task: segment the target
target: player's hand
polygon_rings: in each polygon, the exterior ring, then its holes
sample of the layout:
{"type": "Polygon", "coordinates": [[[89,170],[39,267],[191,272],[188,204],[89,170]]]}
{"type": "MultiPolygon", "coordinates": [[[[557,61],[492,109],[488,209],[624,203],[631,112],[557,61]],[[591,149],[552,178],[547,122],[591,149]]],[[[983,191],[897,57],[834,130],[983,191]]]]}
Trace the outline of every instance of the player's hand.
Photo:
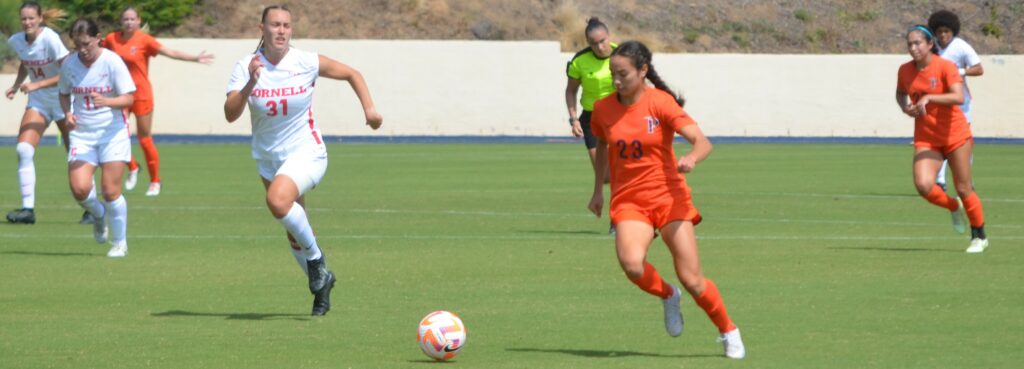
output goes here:
{"type": "Polygon", "coordinates": [[[93,104],[96,108],[107,107],[109,106],[109,98],[97,92],[92,92],[90,95],[93,101],[93,104]]]}
{"type": "Polygon", "coordinates": [[[203,50],[197,55],[196,62],[203,64],[209,65],[213,63],[215,56],[212,54],[207,54],[205,50],[203,50]]]}
{"type": "Polygon", "coordinates": [[[366,125],[370,126],[373,130],[377,130],[382,125],[383,119],[382,115],[373,108],[369,108],[365,113],[366,125]]]}
{"type": "Polygon", "coordinates": [[[915,117],[916,118],[918,114],[916,109],[912,104],[910,105],[906,105],[902,107],[902,109],[903,113],[911,117],[915,117]]]}
{"type": "Polygon", "coordinates": [[[33,83],[25,83],[27,84],[22,84],[19,89],[21,92],[27,94],[38,89],[37,85],[33,83]]]}
{"type": "Polygon", "coordinates": [[[260,76],[260,72],[264,66],[260,59],[260,55],[255,55],[250,62],[248,67],[250,74],[250,83],[254,83],[258,80],[260,76]]]}
{"type": "Polygon", "coordinates": [[[916,112],[916,116],[921,116],[926,114],[926,107],[930,100],[929,94],[921,97],[918,101],[913,107],[916,112]]]}
{"type": "Polygon", "coordinates": [[[78,118],[76,114],[65,114],[65,124],[68,131],[71,131],[77,128],[77,122],[78,118]]]}
{"type": "Polygon", "coordinates": [[[696,164],[696,160],[688,155],[683,155],[685,156],[680,157],[677,163],[677,170],[682,173],[689,173],[695,168],[696,164]]]}
{"type": "Polygon", "coordinates": [[[587,207],[597,218],[601,218],[601,215],[604,201],[603,197],[603,193],[594,193],[587,207]]]}
{"type": "Polygon", "coordinates": [[[12,87],[7,90],[6,91],[5,95],[7,98],[7,99],[11,100],[14,98],[16,90],[14,87],[12,87]]]}
{"type": "Polygon", "coordinates": [[[577,120],[573,122],[572,129],[572,135],[576,138],[578,139],[583,137],[583,133],[580,121],[578,120],[577,120]]]}

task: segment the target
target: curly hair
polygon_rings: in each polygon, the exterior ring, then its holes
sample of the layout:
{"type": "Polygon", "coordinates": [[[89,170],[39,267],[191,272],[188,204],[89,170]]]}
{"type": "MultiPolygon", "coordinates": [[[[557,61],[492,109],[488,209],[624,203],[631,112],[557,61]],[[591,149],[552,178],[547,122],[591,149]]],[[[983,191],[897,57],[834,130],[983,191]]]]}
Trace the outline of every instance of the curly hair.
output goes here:
{"type": "Polygon", "coordinates": [[[928,27],[933,30],[937,31],[939,27],[947,27],[952,31],[954,36],[958,35],[961,27],[959,17],[951,11],[947,10],[940,10],[932,13],[928,20],[928,27]]]}

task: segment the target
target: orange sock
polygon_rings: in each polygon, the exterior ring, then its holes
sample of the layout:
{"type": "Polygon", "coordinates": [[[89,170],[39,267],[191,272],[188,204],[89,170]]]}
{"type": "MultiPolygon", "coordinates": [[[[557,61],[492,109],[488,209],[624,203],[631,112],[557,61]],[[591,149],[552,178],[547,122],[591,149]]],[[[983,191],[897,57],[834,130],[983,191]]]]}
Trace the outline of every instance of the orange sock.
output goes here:
{"type": "Polygon", "coordinates": [[[728,316],[725,305],[715,284],[709,279],[705,277],[705,289],[701,295],[694,298],[697,304],[701,307],[716,326],[720,333],[725,333],[737,328],[728,316]]]}
{"type": "Polygon", "coordinates": [[[653,266],[645,261],[644,264],[644,272],[641,278],[637,279],[630,278],[632,282],[646,292],[653,295],[657,296],[662,299],[666,299],[672,295],[673,291],[672,287],[663,280],[653,266]]]}
{"type": "Polygon", "coordinates": [[[950,211],[956,211],[959,206],[955,199],[949,196],[936,184],[929,193],[924,197],[927,201],[940,207],[946,208],[950,211]]]}
{"type": "Polygon", "coordinates": [[[156,147],[153,141],[152,137],[139,137],[139,143],[143,151],[146,161],[151,183],[160,183],[159,170],[159,155],[156,147]]]}
{"type": "Polygon", "coordinates": [[[967,216],[971,225],[971,227],[976,228],[980,227],[984,225],[984,216],[982,204],[975,191],[970,194],[970,195],[963,199],[962,199],[967,216]]]}
{"type": "Polygon", "coordinates": [[[131,171],[135,171],[139,169],[139,165],[137,161],[135,159],[133,154],[130,158],[130,160],[128,165],[128,169],[131,171]]]}

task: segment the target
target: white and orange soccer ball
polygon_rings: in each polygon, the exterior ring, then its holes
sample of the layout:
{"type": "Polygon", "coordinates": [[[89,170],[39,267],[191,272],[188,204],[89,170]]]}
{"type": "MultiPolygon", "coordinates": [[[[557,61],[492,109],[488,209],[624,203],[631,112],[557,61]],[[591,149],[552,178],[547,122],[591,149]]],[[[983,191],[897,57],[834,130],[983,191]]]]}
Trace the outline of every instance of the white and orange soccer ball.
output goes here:
{"type": "Polygon", "coordinates": [[[458,316],[448,311],[434,311],[423,318],[419,324],[417,339],[421,350],[428,356],[437,360],[445,360],[453,358],[459,353],[466,343],[466,327],[458,316]]]}

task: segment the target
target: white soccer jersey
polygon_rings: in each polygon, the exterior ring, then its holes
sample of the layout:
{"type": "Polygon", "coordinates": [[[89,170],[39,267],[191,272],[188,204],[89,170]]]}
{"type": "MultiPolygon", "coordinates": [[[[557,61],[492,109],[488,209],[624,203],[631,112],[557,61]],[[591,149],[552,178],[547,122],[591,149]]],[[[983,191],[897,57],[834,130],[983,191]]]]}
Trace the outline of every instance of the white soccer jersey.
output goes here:
{"type": "Polygon", "coordinates": [[[77,128],[71,132],[82,134],[90,132],[117,130],[124,129],[127,135],[127,121],[124,110],[107,107],[96,107],[91,94],[95,92],[107,97],[114,97],[134,92],[136,88],[129,72],[122,59],[112,51],[100,48],[100,54],[89,68],[83,65],[77,52],[67,57],[61,68],[61,78],[59,82],[59,89],[61,94],[71,95],[72,105],[72,113],[77,116],[77,128]]]}
{"type": "MultiPolygon", "coordinates": [[[[30,81],[34,82],[47,79],[57,75],[60,71],[60,65],[58,61],[69,53],[62,42],[59,35],[48,27],[41,27],[40,33],[32,43],[27,42],[25,32],[19,32],[8,38],[8,44],[15,50],[27,72],[30,81]]],[[[51,87],[30,92],[30,96],[38,95],[56,101],[57,87],[51,87]]]]}
{"type": "MultiPolygon", "coordinates": [[[[319,73],[319,54],[291,48],[279,64],[273,65],[259,52],[260,59],[264,66],[252,93],[247,101],[252,123],[252,156],[258,160],[283,160],[293,154],[326,155],[326,149],[319,129],[313,117],[312,108],[312,100],[315,83],[319,73]]],[[[227,88],[227,92],[242,90],[250,78],[248,68],[253,55],[247,55],[236,63],[227,88]]]]}
{"type": "MultiPolygon", "coordinates": [[[[973,48],[965,41],[958,37],[954,37],[946,48],[939,47],[940,56],[955,63],[958,68],[966,69],[981,63],[981,59],[973,48]]],[[[960,107],[970,121],[970,107],[971,95],[967,83],[967,79],[964,77],[963,88],[965,97],[964,102],[960,107]]]]}

